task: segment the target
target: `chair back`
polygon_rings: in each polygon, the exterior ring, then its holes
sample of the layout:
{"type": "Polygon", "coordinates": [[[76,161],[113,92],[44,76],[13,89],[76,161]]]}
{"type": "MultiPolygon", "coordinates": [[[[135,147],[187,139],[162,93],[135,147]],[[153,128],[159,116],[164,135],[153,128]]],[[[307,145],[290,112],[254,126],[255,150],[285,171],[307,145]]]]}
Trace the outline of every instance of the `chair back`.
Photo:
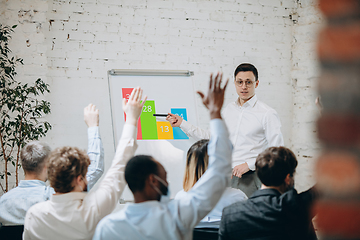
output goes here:
{"type": "Polygon", "coordinates": [[[193,240],[218,240],[218,228],[194,228],[193,235],[193,240]]]}
{"type": "Polygon", "coordinates": [[[24,229],[24,225],[15,225],[11,226],[0,226],[0,235],[2,240],[22,240],[22,236],[24,229]]]}

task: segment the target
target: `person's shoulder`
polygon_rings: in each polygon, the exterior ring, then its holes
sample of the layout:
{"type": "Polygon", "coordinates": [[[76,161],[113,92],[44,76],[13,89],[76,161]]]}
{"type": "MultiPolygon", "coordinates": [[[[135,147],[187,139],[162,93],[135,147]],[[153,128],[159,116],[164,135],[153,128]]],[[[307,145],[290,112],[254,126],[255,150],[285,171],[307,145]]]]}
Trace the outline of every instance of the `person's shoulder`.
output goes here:
{"type": "MultiPolygon", "coordinates": [[[[31,196],[33,193],[26,188],[25,188],[16,187],[12,189],[4,194],[0,197],[0,202],[6,201],[10,201],[14,199],[18,200],[19,199],[28,199],[30,194],[31,196]]],[[[33,194],[36,195],[38,194],[33,194]]]]}
{"type": "Polygon", "coordinates": [[[232,101],[228,103],[225,107],[225,109],[234,107],[238,106],[236,105],[236,101],[232,101]]]}
{"type": "Polygon", "coordinates": [[[261,109],[265,111],[271,111],[276,112],[274,108],[270,107],[269,105],[262,101],[258,99],[256,103],[256,106],[261,109]]]}
{"type": "Polygon", "coordinates": [[[257,100],[256,107],[257,111],[262,114],[264,120],[271,118],[271,119],[275,117],[276,118],[278,118],[278,114],[276,110],[265,103],[259,100],[257,100]]]}
{"type": "Polygon", "coordinates": [[[125,211],[123,208],[122,210],[115,212],[112,213],[104,217],[99,223],[97,227],[97,229],[114,229],[118,228],[115,226],[118,226],[119,229],[121,227],[121,223],[128,220],[127,219],[126,216],[125,211]]]}
{"type": "Polygon", "coordinates": [[[248,199],[244,199],[244,201],[237,201],[225,207],[223,211],[223,217],[224,215],[228,215],[237,214],[239,212],[244,211],[242,210],[246,208],[245,207],[246,203],[247,205],[248,199]]]}
{"type": "Polygon", "coordinates": [[[236,101],[231,101],[233,102],[229,102],[223,109],[224,112],[232,111],[237,108],[237,106],[235,102],[236,101]]]}
{"type": "Polygon", "coordinates": [[[183,190],[181,190],[175,195],[174,199],[177,200],[175,199],[180,199],[181,198],[187,194],[188,193],[183,190]]]}
{"type": "Polygon", "coordinates": [[[282,194],[281,194],[280,198],[285,198],[291,196],[297,196],[298,194],[297,190],[294,188],[292,188],[290,189],[282,194]]]}
{"type": "Polygon", "coordinates": [[[247,200],[243,201],[240,201],[236,202],[224,207],[222,213],[222,221],[226,222],[231,221],[236,221],[240,219],[238,218],[241,218],[245,208],[244,209],[244,204],[245,204],[247,200]]]}
{"type": "Polygon", "coordinates": [[[44,202],[39,202],[33,205],[30,209],[32,208],[37,209],[47,209],[50,205],[50,201],[42,201],[44,202]]]}
{"type": "Polygon", "coordinates": [[[32,214],[30,215],[34,216],[39,216],[46,213],[48,211],[49,205],[49,201],[42,201],[44,202],[39,202],[31,206],[28,210],[26,215],[32,214]]]}
{"type": "Polygon", "coordinates": [[[101,220],[98,225],[97,228],[103,228],[110,227],[114,222],[121,221],[122,219],[121,215],[122,211],[121,209],[121,211],[113,213],[110,214],[106,216],[102,219],[101,220]]]}
{"type": "Polygon", "coordinates": [[[316,197],[315,198],[311,192],[312,191],[307,191],[300,193],[298,193],[295,189],[291,189],[281,195],[279,199],[279,203],[281,203],[281,207],[285,211],[298,214],[304,214],[307,210],[313,203],[316,197]]]}
{"type": "Polygon", "coordinates": [[[238,200],[236,201],[240,200],[244,200],[248,198],[247,197],[245,193],[239,189],[238,189],[227,187],[224,193],[225,196],[231,198],[238,200]]]}
{"type": "Polygon", "coordinates": [[[1,196],[0,197],[0,202],[3,201],[4,201],[13,197],[17,194],[19,188],[17,187],[14,188],[9,191],[5,193],[1,196]]]}
{"type": "Polygon", "coordinates": [[[289,190],[282,194],[280,198],[287,199],[297,199],[297,198],[301,199],[309,195],[316,194],[313,187],[305,191],[299,193],[295,188],[293,188],[289,190]]]}
{"type": "Polygon", "coordinates": [[[292,206],[295,207],[300,203],[302,202],[302,194],[299,194],[295,188],[293,188],[283,193],[279,198],[280,202],[284,203],[282,204],[290,207],[292,206]]]}
{"type": "Polygon", "coordinates": [[[126,205],[122,210],[114,212],[108,215],[101,220],[101,221],[103,220],[107,222],[113,222],[126,220],[126,215],[125,213],[126,209],[126,205]]]}
{"type": "Polygon", "coordinates": [[[119,238],[120,236],[119,235],[122,228],[121,222],[122,222],[127,219],[124,217],[123,210],[121,210],[121,211],[109,214],[102,219],[100,221],[97,225],[94,237],[94,239],[101,239],[96,237],[100,236],[100,235],[107,238],[110,237],[115,238],[119,238]]]}

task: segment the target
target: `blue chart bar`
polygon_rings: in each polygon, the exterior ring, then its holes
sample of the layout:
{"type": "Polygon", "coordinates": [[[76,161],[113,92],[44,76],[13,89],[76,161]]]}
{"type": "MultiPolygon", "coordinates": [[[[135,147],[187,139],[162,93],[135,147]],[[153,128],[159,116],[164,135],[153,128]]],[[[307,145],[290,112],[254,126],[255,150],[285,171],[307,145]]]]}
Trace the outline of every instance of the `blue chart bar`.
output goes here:
{"type": "MultiPolygon", "coordinates": [[[[176,127],[174,128],[173,129],[173,135],[174,139],[189,139],[189,138],[180,128],[176,127]]],[[[181,116],[184,120],[187,120],[187,116],[186,109],[184,108],[171,108],[171,113],[174,114],[181,116]]]]}

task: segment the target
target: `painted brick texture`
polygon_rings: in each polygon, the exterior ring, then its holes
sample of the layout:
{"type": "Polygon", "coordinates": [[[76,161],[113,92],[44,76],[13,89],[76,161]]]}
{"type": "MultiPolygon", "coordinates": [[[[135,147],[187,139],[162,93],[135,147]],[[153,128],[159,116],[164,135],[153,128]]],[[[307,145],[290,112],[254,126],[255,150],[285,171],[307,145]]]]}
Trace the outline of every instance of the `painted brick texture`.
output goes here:
{"type": "MultiPolygon", "coordinates": [[[[11,46],[15,55],[24,58],[25,65],[18,68],[18,79],[22,81],[33,81],[40,76],[51,85],[51,93],[45,97],[52,103],[52,114],[47,119],[53,125],[53,129],[44,140],[48,142],[52,148],[65,145],[74,145],[86,149],[86,127],[83,121],[83,107],[92,102],[100,108],[100,126],[106,154],[106,168],[110,165],[114,151],[112,135],[107,79],[107,70],[114,69],[183,69],[195,71],[194,81],[195,89],[204,90],[207,86],[209,72],[223,71],[226,77],[233,79],[233,72],[237,65],[243,62],[251,62],[258,68],[260,84],[257,90],[258,98],[277,110],[282,122],[286,146],[292,148],[300,160],[296,178],[297,187],[301,192],[313,184],[313,164],[319,150],[315,126],[317,111],[314,105],[316,95],[314,83],[319,74],[317,70],[315,44],[317,30],[322,23],[322,17],[317,8],[315,0],[302,1],[288,0],[270,0],[262,1],[242,0],[234,1],[186,0],[152,1],[128,0],[119,2],[110,0],[34,0],[30,1],[12,0],[2,3],[0,21],[9,25],[18,24],[11,46]]],[[[208,128],[209,116],[197,97],[198,120],[201,127],[208,128]]],[[[237,96],[234,88],[230,84],[226,94],[225,104],[235,100],[237,96]]]]}
{"type": "Polygon", "coordinates": [[[316,1],[298,1],[296,9],[292,13],[292,18],[295,24],[292,31],[292,38],[291,42],[292,46],[291,57],[291,79],[293,99],[292,114],[291,143],[290,147],[297,156],[299,163],[296,172],[296,186],[298,190],[305,190],[315,183],[314,171],[315,161],[319,153],[320,149],[315,122],[320,113],[314,103],[317,96],[316,88],[318,78],[320,74],[317,61],[316,48],[317,34],[319,30],[324,23],[324,21],[318,9],[316,1]]]}

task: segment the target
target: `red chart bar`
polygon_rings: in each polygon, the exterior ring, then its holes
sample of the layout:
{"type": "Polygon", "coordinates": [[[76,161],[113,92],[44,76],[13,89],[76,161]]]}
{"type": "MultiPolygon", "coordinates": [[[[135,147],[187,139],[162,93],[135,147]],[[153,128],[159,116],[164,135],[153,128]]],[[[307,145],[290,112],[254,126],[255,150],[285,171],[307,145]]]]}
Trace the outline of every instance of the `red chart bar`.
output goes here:
{"type": "MultiPolygon", "coordinates": [[[[130,95],[133,90],[133,88],[122,88],[122,98],[126,98],[124,99],[128,100],[130,95]]],[[[138,120],[137,129],[137,140],[142,140],[142,136],[141,121],[141,116],[138,120]]],[[[126,122],[126,115],[124,111],[124,118],[126,122]]]]}

